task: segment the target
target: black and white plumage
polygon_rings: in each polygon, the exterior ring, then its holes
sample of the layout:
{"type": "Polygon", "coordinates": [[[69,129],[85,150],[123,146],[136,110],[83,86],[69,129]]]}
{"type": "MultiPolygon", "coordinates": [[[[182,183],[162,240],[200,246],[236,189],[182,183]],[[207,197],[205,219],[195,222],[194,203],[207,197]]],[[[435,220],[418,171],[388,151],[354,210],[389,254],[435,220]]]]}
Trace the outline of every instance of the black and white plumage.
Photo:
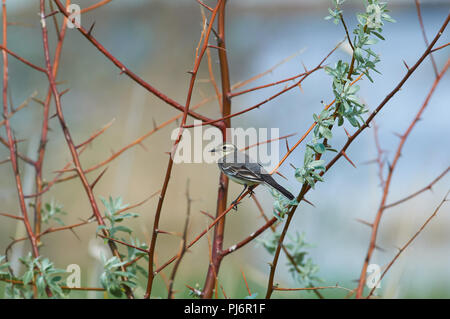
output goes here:
{"type": "Polygon", "coordinates": [[[266,171],[262,165],[254,161],[246,154],[238,150],[236,146],[232,144],[224,144],[211,151],[221,154],[221,156],[218,161],[218,166],[222,172],[235,182],[245,186],[243,191],[239,196],[249,187],[260,184],[264,184],[278,191],[289,200],[293,200],[294,196],[288,191],[275,181],[273,177],[266,171]]]}

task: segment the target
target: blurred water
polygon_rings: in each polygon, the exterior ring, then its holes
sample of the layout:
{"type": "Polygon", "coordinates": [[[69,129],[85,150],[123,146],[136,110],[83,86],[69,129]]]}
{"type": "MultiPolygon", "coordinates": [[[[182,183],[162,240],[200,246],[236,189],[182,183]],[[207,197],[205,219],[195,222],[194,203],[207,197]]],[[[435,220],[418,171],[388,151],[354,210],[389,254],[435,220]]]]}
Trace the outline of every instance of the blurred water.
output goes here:
{"type": "MultiPolygon", "coordinates": [[[[369,228],[356,222],[355,218],[373,221],[381,195],[376,167],[362,164],[377,157],[372,130],[366,130],[347,152],[359,169],[355,169],[344,160],[338,162],[308,197],[317,207],[301,206],[295,218],[292,231],[304,231],[308,242],[315,243],[310,255],[321,268],[320,275],[328,284],[355,285],[369,241],[369,228]]],[[[64,111],[76,141],[81,141],[114,117],[117,121],[82,157],[86,168],[109,156],[111,149],[117,150],[153,127],[153,119],[159,124],[177,113],[126,78],[90,44],[74,30],[69,30],[64,48],[60,79],[66,81],[60,88],[70,87],[71,91],[63,97],[64,111]]],[[[185,98],[193,55],[201,29],[201,17],[197,6],[174,7],[158,1],[147,3],[136,1],[137,9],[114,0],[110,5],[82,18],[86,27],[96,20],[94,34],[104,46],[147,81],[182,103],[185,98]]],[[[232,82],[238,82],[260,73],[296,52],[302,53],[248,87],[278,80],[303,72],[303,64],[312,69],[344,36],[343,28],[323,19],[327,12],[322,7],[277,9],[269,6],[244,9],[231,0],[228,15],[227,41],[232,82]]],[[[389,203],[424,187],[449,165],[448,128],[450,91],[448,73],[437,88],[428,108],[406,144],[392,183],[389,203]]],[[[447,206],[442,211],[392,269],[382,284],[387,296],[432,296],[450,296],[448,269],[450,265],[448,228],[450,224],[447,206]]],[[[378,68],[383,75],[374,75],[374,85],[367,80],[361,81],[361,97],[373,110],[406,73],[402,60],[413,65],[425,48],[413,5],[393,7],[392,15],[398,23],[385,25],[386,41],[378,43],[373,49],[382,56],[378,68]]],[[[96,188],[98,196],[123,196],[126,202],[135,203],[161,187],[167,161],[166,151],[170,148],[170,132],[174,124],[144,142],[148,151],[138,147],[127,152],[109,168],[104,178],[96,188]]],[[[279,127],[281,135],[296,132],[301,135],[312,122],[312,112],[319,112],[322,102],[332,101],[331,80],[324,72],[317,72],[304,81],[302,91],[295,89],[275,100],[232,121],[234,127],[279,127]]],[[[173,230],[181,229],[185,207],[183,196],[187,178],[191,179],[194,215],[191,230],[192,239],[207,223],[198,210],[214,213],[217,182],[216,165],[184,164],[175,166],[164,209],[162,229],[173,230]]],[[[436,207],[449,186],[447,177],[435,186],[433,193],[426,193],[407,203],[385,212],[379,235],[379,244],[385,251],[376,251],[372,262],[384,265],[436,207]]],[[[428,59],[377,117],[381,144],[391,158],[399,140],[392,132],[403,132],[423,102],[435,76],[428,59]]],[[[28,7],[9,16],[9,21],[26,22],[37,28],[19,27],[9,29],[9,48],[42,66],[42,47],[35,7],[28,7]]],[[[93,264],[85,255],[88,242],[96,229],[94,225],[79,230],[79,236],[86,239],[79,242],[70,234],[51,234],[43,251],[64,265],[81,259],[86,266],[93,264]],[[67,253],[67,243],[71,243],[72,251],[67,253]]],[[[250,245],[224,261],[223,276],[238,276],[238,263],[244,265],[255,285],[265,285],[270,257],[261,247],[250,245]]],[[[42,99],[46,91],[46,78],[11,59],[10,74],[13,100],[16,105],[37,89],[42,99]]],[[[89,207],[78,181],[73,181],[55,187],[46,200],[57,198],[69,213],[67,223],[89,216],[89,207]]],[[[248,200],[227,221],[226,245],[233,244],[255,230],[262,223],[252,202],[248,200]]],[[[48,178],[70,158],[56,121],[52,120],[46,174],[48,178]]],[[[41,111],[39,105],[32,105],[18,117],[12,121],[20,139],[38,134],[41,111]]],[[[203,240],[183,262],[186,273],[198,274],[200,282],[207,265],[207,241],[203,240]]],[[[18,208],[9,170],[4,164],[1,168],[0,197],[4,210],[14,214],[18,208]]],[[[433,38],[448,12],[449,5],[423,7],[422,12],[429,40],[433,38]]],[[[233,99],[233,113],[255,104],[277,92],[281,87],[273,87],[233,99]]],[[[300,166],[303,159],[303,149],[298,149],[280,171],[290,179],[279,181],[295,192],[301,189],[288,163],[300,166]]],[[[146,239],[156,205],[154,199],[138,210],[143,216],[135,223],[141,238],[146,239]]],[[[159,258],[164,260],[178,250],[178,239],[161,237],[159,258]]],[[[208,77],[206,67],[201,71],[194,102],[213,93],[210,85],[200,81],[208,77]]],[[[15,223],[1,220],[0,249],[4,248],[12,235],[15,223]]],[[[291,284],[282,258],[276,280],[284,286],[291,284]]],[[[257,193],[268,214],[271,210],[271,199],[266,189],[258,189],[257,193]]],[[[449,56],[447,48],[434,54],[438,67],[442,67],[449,56]]],[[[351,7],[344,12],[349,27],[356,25],[354,14],[359,7],[351,7]]],[[[219,117],[217,105],[213,103],[199,110],[211,117],[219,117]]],[[[338,148],[345,140],[345,133],[336,129],[332,145],[338,148]]],[[[351,58],[342,49],[330,58],[329,63],[351,58]]],[[[447,43],[450,37],[447,30],[437,44],[447,43]]],[[[240,283],[224,282],[225,288],[234,289],[240,283]]],[[[233,184],[231,198],[241,189],[233,184]]],[[[3,147],[0,151],[0,160],[8,155],[3,147]]],[[[20,150],[26,152],[29,143],[24,142],[20,150]]],[[[297,136],[289,139],[291,145],[297,140],[297,136]]],[[[280,155],[285,151],[281,142],[280,155]]]]}

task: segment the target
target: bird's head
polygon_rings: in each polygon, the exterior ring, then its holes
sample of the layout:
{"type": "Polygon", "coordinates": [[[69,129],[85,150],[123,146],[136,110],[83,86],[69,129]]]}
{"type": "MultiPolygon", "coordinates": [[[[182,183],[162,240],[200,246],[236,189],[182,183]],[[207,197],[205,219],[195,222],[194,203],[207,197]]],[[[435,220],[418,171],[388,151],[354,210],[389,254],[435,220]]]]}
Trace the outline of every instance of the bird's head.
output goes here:
{"type": "Polygon", "coordinates": [[[216,148],[211,150],[210,152],[218,154],[222,156],[224,156],[233,153],[237,150],[236,146],[233,144],[224,144],[220,145],[216,148]]]}

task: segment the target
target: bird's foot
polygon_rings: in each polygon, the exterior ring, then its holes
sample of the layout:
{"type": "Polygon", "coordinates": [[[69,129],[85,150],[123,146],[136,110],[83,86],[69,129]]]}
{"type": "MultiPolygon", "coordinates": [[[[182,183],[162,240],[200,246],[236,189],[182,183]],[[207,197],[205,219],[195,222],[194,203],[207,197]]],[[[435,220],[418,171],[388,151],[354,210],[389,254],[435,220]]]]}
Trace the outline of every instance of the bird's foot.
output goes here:
{"type": "Polygon", "coordinates": [[[236,200],[231,203],[233,207],[232,208],[237,211],[238,209],[238,204],[239,204],[237,200],[236,200]]]}

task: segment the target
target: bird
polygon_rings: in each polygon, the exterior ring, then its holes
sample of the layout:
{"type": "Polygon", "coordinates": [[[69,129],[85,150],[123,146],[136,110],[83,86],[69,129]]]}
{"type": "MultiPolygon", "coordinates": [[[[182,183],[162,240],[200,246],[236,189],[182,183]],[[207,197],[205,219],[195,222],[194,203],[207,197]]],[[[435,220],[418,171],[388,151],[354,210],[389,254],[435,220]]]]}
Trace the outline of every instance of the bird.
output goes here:
{"type": "Polygon", "coordinates": [[[263,184],[276,190],[289,200],[291,201],[295,198],[291,193],[275,181],[271,174],[267,172],[261,164],[253,160],[246,154],[240,151],[234,144],[226,143],[219,146],[209,151],[220,155],[217,161],[219,169],[231,180],[239,184],[244,185],[244,189],[232,203],[234,208],[237,209],[237,201],[244,192],[250,187],[250,195],[252,194],[252,190],[256,185],[263,184]]]}

